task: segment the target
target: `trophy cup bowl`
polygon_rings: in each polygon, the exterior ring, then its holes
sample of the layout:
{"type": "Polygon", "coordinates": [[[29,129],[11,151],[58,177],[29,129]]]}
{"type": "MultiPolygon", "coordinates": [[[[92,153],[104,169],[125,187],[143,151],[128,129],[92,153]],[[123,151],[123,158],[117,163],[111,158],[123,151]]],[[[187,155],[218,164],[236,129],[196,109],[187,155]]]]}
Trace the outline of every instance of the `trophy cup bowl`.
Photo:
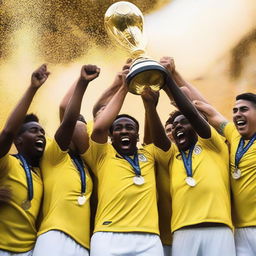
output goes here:
{"type": "Polygon", "coordinates": [[[104,21],[105,27],[109,36],[116,42],[128,51],[134,60],[127,75],[126,80],[130,92],[134,94],[141,94],[145,87],[148,86],[153,90],[158,91],[163,87],[170,73],[158,62],[149,58],[145,54],[146,42],[143,32],[143,26],[144,20],[143,15],[139,8],[130,2],[121,1],[113,4],[109,7],[105,14],[104,21]]]}

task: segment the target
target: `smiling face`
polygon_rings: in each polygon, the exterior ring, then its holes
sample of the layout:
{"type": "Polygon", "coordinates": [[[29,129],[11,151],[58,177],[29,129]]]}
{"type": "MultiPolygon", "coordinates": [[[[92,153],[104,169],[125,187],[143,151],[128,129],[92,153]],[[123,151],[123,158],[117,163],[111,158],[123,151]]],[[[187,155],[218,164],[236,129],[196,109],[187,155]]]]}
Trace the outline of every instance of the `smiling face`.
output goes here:
{"type": "Polygon", "coordinates": [[[245,100],[240,99],[238,100],[237,100],[233,109],[233,121],[240,135],[245,139],[250,139],[256,132],[256,106],[253,102],[245,100]]]}
{"type": "Polygon", "coordinates": [[[178,115],[174,120],[172,124],[172,135],[175,141],[175,142],[179,149],[184,151],[188,150],[190,146],[194,144],[197,140],[197,135],[196,133],[189,122],[184,115],[178,115]]]}
{"type": "Polygon", "coordinates": [[[15,140],[15,144],[19,153],[21,153],[30,163],[37,162],[42,156],[46,145],[45,132],[44,130],[38,122],[30,122],[23,124],[22,129],[22,133],[19,134],[15,140]]]}
{"type": "Polygon", "coordinates": [[[127,117],[122,117],[115,120],[112,126],[112,132],[110,136],[112,143],[112,144],[117,151],[118,152],[123,155],[132,155],[135,153],[136,149],[137,142],[139,137],[138,132],[138,126],[135,122],[135,121],[127,117]]]}

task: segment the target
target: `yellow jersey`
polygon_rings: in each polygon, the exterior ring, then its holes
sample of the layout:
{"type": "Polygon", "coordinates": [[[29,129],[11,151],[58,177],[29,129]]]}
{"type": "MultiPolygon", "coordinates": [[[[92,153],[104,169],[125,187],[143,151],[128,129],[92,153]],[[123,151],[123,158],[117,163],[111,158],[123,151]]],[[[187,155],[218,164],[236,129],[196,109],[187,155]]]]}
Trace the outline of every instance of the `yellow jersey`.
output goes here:
{"type": "MultiPolygon", "coordinates": [[[[231,175],[232,201],[232,211],[234,226],[239,227],[256,226],[256,140],[248,150],[243,156],[240,161],[238,166],[241,172],[241,177],[238,179],[233,179],[231,175]]],[[[231,174],[234,172],[235,166],[235,157],[239,142],[241,137],[236,128],[234,124],[229,122],[224,129],[224,134],[230,144],[230,160],[231,174]]]]}
{"type": "Polygon", "coordinates": [[[31,207],[27,210],[23,210],[22,205],[23,201],[28,199],[28,188],[26,174],[19,160],[15,157],[7,154],[0,159],[0,171],[8,168],[8,173],[3,179],[3,183],[8,186],[9,186],[12,192],[12,198],[10,202],[1,205],[0,212],[0,249],[15,252],[25,252],[33,249],[36,239],[37,230],[36,229],[36,220],[38,215],[43,193],[43,186],[39,168],[33,168],[32,174],[33,188],[33,198],[31,202],[31,207]]]}
{"type": "Polygon", "coordinates": [[[176,145],[172,145],[173,151],[173,155],[170,167],[171,190],[172,202],[172,213],[171,228],[172,232],[186,226],[208,222],[225,224],[231,228],[232,228],[231,214],[230,197],[229,166],[229,155],[227,146],[219,134],[211,127],[211,138],[205,139],[199,137],[192,154],[192,169],[193,177],[197,183],[193,188],[187,184],[185,180],[187,176],[181,155],[176,145]]]}
{"type": "Polygon", "coordinates": [[[168,157],[169,152],[165,152],[155,147],[151,147],[147,149],[138,149],[138,156],[141,174],[145,181],[143,185],[136,185],[133,180],[135,176],[134,170],[130,164],[117,153],[113,146],[108,143],[102,144],[97,143],[90,139],[90,147],[83,156],[86,161],[94,172],[98,180],[98,206],[96,216],[95,227],[94,232],[102,231],[119,232],[142,232],[159,234],[156,188],[154,166],[155,160],[161,161],[165,162],[168,157]]]}
{"type": "Polygon", "coordinates": [[[78,197],[81,196],[81,183],[80,174],[68,153],[66,151],[62,151],[54,139],[47,147],[41,162],[41,168],[44,185],[44,198],[42,210],[42,220],[38,234],[38,236],[50,230],[59,230],[65,233],[85,248],[89,248],[90,234],[90,197],[92,189],[92,182],[87,168],[85,166],[86,182],[86,191],[85,196],[86,200],[83,205],[78,205],[78,197]]]}

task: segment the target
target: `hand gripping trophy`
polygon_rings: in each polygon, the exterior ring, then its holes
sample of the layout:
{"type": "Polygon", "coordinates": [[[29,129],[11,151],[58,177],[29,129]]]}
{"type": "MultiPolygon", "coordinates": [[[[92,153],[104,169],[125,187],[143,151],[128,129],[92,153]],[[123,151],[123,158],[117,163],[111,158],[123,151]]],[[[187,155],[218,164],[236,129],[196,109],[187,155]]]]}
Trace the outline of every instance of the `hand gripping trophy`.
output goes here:
{"type": "Polygon", "coordinates": [[[169,76],[169,72],[161,65],[157,62],[146,57],[145,52],[145,46],[146,46],[143,33],[143,24],[144,20],[142,12],[132,3],[124,1],[120,1],[113,4],[109,7],[105,14],[104,23],[105,23],[105,27],[110,37],[120,44],[130,52],[131,56],[134,60],[126,79],[130,92],[134,94],[141,94],[145,86],[147,86],[156,91],[160,90],[164,85],[169,76]]]}

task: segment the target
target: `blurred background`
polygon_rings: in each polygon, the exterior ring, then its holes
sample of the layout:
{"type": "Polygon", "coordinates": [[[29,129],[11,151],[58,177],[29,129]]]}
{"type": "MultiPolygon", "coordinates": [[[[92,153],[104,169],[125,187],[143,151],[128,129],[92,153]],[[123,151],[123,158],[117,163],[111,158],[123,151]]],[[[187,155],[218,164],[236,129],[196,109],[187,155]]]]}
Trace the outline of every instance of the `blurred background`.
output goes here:
{"type": "MultiPolygon", "coordinates": [[[[118,1],[108,0],[0,0],[0,119],[0,127],[2,127],[8,115],[30,82],[31,73],[42,63],[47,63],[51,74],[48,80],[39,91],[29,111],[38,114],[49,135],[53,135],[59,123],[58,116],[58,106],[65,93],[79,75],[81,66],[85,64],[95,64],[101,67],[101,73],[99,78],[90,84],[84,98],[82,112],[88,120],[92,118],[92,108],[94,103],[104,89],[109,86],[129,55],[110,41],[104,29],[104,13],[111,4],[118,1]]],[[[256,72],[256,0],[142,0],[134,0],[129,1],[137,5],[143,12],[145,19],[145,32],[148,39],[147,54],[158,61],[163,56],[171,56],[175,58],[176,67],[183,77],[199,89],[211,103],[230,119],[235,96],[240,93],[248,91],[255,92],[256,72]]],[[[144,111],[140,97],[129,94],[121,111],[133,115],[143,124],[144,111]]],[[[173,109],[162,91],[158,109],[161,118],[164,123],[168,115],[173,109]]]]}

